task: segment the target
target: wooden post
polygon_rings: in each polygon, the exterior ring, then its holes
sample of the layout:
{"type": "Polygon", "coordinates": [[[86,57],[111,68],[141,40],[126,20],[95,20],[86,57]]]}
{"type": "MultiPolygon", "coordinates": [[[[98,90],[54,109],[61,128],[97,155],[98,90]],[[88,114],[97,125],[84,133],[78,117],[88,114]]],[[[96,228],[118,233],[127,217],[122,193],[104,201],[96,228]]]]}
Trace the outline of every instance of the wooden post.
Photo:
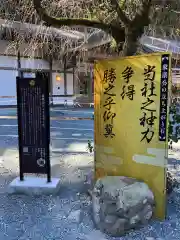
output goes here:
{"type": "Polygon", "coordinates": [[[64,95],[67,95],[67,75],[66,71],[67,65],[67,60],[65,54],[63,58],[64,66],[64,95]]]}
{"type": "Polygon", "coordinates": [[[52,97],[53,93],[53,85],[52,70],[52,63],[53,65],[52,61],[52,57],[51,57],[49,62],[50,68],[50,75],[49,76],[50,80],[49,78],[50,82],[50,105],[53,105],[53,95],[52,97]]]}

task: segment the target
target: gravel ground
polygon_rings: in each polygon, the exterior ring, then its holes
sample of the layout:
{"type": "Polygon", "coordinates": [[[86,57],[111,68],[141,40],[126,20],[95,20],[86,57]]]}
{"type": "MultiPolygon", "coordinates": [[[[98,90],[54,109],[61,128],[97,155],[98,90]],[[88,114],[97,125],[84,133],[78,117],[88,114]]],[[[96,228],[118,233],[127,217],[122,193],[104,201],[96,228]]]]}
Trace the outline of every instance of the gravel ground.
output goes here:
{"type": "Polygon", "coordinates": [[[10,181],[18,175],[18,154],[15,148],[5,152],[1,149],[0,168],[1,173],[0,178],[0,240],[26,240],[30,239],[35,240],[46,239],[50,240],[54,239],[76,239],[82,234],[86,235],[92,231],[93,227],[91,219],[88,214],[89,213],[90,203],[87,194],[86,176],[92,169],[92,163],[93,157],[87,154],[81,155],[68,155],[52,154],[52,175],[55,177],[60,177],[61,181],[61,187],[58,196],[42,196],[38,197],[19,195],[7,195],[7,186],[10,181]],[[10,162],[10,159],[15,160],[10,162]]]}
{"type": "MultiPolygon", "coordinates": [[[[6,189],[9,182],[18,175],[18,154],[16,149],[0,150],[0,153],[0,210],[0,240],[75,240],[103,240],[107,239],[116,240],[180,240],[180,193],[174,192],[168,200],[167,205],[167,218],[164,222],[153,221],[148,225],[136,231],[133,231],[123,237],[117,238],[110,238],[94,229],[91,217],[91,202],[87,194],[86,176],[93,170],[93,156],[86,154],[81,155],[77,154],[76,155],[68,154],[63,155],[57,154],[52,154],[52,176],[61,178],[61,187],[58,196],[44,196],[38,197],[19,195],[7,195],[6,189]]],[[[180,150],[179,146],[175,146],[174,150],[169,152],[169,168],[179,177],[180,169],[178,162],[180,159],[180,150]]]]}

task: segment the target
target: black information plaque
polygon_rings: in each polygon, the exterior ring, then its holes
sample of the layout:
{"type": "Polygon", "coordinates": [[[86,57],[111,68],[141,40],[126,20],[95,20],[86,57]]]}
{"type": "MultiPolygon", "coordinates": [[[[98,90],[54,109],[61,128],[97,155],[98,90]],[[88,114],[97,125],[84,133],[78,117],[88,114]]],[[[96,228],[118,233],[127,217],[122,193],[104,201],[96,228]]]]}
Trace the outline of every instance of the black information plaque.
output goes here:
{"type": "Polygon", "coordinates": [[[159,127],[159,141],[166,141],[167,137],[167,133],[166,129],[167,127],[168,109],[168,89],[169,75],[170,59],[170,55],[168,54],[163,54],[161,58],[161,76],[160,95],[160,108],[159,127]]]}
{"type": "Polygon", "coordinates": [[[17,89],[17,99],[18,121],[19,147],[20,171],[20,180],[23,180],[23,174],[26,173],[43,174],[47,174],[48,182],[52,181],[51,180],[50,171],[50,158],[49,154],[50,134],[50,125],[49,102],[49,79],[45,77],[40,76],[36,76],[36,78],[23,78],[17,77],[16,81],[17,89]]]}

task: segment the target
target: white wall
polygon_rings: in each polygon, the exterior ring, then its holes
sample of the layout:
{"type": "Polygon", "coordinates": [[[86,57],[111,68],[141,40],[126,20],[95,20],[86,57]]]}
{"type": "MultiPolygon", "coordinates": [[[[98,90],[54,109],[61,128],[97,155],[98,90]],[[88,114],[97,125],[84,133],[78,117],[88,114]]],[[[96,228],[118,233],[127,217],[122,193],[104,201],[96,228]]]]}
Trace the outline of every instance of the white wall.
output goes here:
{"type": "MultiPolygon", "coordinates": [[[[18,72],[17,70],[18,66],[17,61],[17,57],[9,56],[0,56],[0,79],[1,83],[0,88],[0,105],[16,105],[16,77],[18,76],[18,72]],[[4,70],[3,67],[9,68],[13,68],[12,69],[4,70]],[[8,98],[3,98],[5,97],[10,97],[8,98]]],[[[47,61],[39,59],[33,59],[21,58],[21,68],[26,69],[44,69],[48,70],[49,68],[49,64],[47,61]]],[[[60,73],[54,72],[52,75],[53,86],[53,90],[52,94],[55,95],[64,95],[64,73],[60,73]],[[61,77],[61,81],[56,81],[56,76],[58,75],[62,76],[61,77]]],[[[71,73],[67,73],[67,94],[69,95],[73,95],[73,74],[71,73]]],[[[53,68],[58,70],[58,64],[56,63],[53,68]]],[[[29,76],[28,72],[25,77],[29,76]]],[[[63,98],[67,98],[63,96],[62,101],[64,101],[63,98]]]]}
{"type": "Polygon", "coordinates": [[[21,68],[34,69],[40,69],[40,70],[44,69],[48,70],[49,68],[50,67],[48,62],[44,60],[40,59],[21,58],[21,68]]]}
{"type": "Polygon", "coordinates": [[[14,70],[15,71],[11,70],[0,70],[0,84],[1,82],[0,89],[0,96],[16,96],[16,76],[18,76],[18,72],[14,70]]]}
{"type": "Polygon", "coordinates": [[[64,78],[63,73],[52,73],[52,79],[53,89],[53,93],[51,94],[56,95],[64,95],[64,78]],[[56,81],[56,77],[57,75],[61,77],[61,81],[56,81]]]}
{"type": "MultiPolygon", "coordinates": [[[[53,84],[53,95],[64,95],[64,73],[54,73],[52,74],[53,84]],[[57,75],[61,77],[61,81],[56,81],[56,77],[57,75]],[[59,86],[59,90],[58,88],[59,86]]],[[[73,95],[73,74],[69,73],[67,73],[67,95],[73,95]]]]}
{"type": "Polygon", "coordinates": [[[6,67],[17,68],[17,57],[2,56],[0,56],[0,67],[6,67]]]}
{"type": "Polygon", "coordinates": [[[73,95],[73,87],[74,89],[73,82],[73,74],[69,74],[68,72],[67,77],[67,94],[69,95],[73,95]]]}

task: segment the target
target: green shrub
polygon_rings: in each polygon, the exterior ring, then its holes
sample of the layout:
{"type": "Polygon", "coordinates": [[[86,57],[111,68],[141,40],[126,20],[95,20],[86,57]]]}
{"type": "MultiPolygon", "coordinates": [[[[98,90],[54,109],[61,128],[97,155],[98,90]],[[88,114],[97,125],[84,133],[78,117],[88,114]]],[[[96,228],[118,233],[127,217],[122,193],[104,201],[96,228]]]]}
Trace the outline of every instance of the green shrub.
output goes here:
{"type": "Polygon", "coordinates": [[[179,128],[179,126],[176,127],[175,132],[172,130],[174,129],[173,126],[177,124],[180,124],[180,115],[178,111],[177,110],[178,106],[175,103],[171,105],[169,111],[169,115],[168,132],[168,141],[172,143],[173,142],[178,142],[179,128]]]}
{"type": "Polygon", "coordinates": [[[90,153],[94,152],[94,148],[91,140],[88,140],[87,152],[88,150],[90,153]]]}

